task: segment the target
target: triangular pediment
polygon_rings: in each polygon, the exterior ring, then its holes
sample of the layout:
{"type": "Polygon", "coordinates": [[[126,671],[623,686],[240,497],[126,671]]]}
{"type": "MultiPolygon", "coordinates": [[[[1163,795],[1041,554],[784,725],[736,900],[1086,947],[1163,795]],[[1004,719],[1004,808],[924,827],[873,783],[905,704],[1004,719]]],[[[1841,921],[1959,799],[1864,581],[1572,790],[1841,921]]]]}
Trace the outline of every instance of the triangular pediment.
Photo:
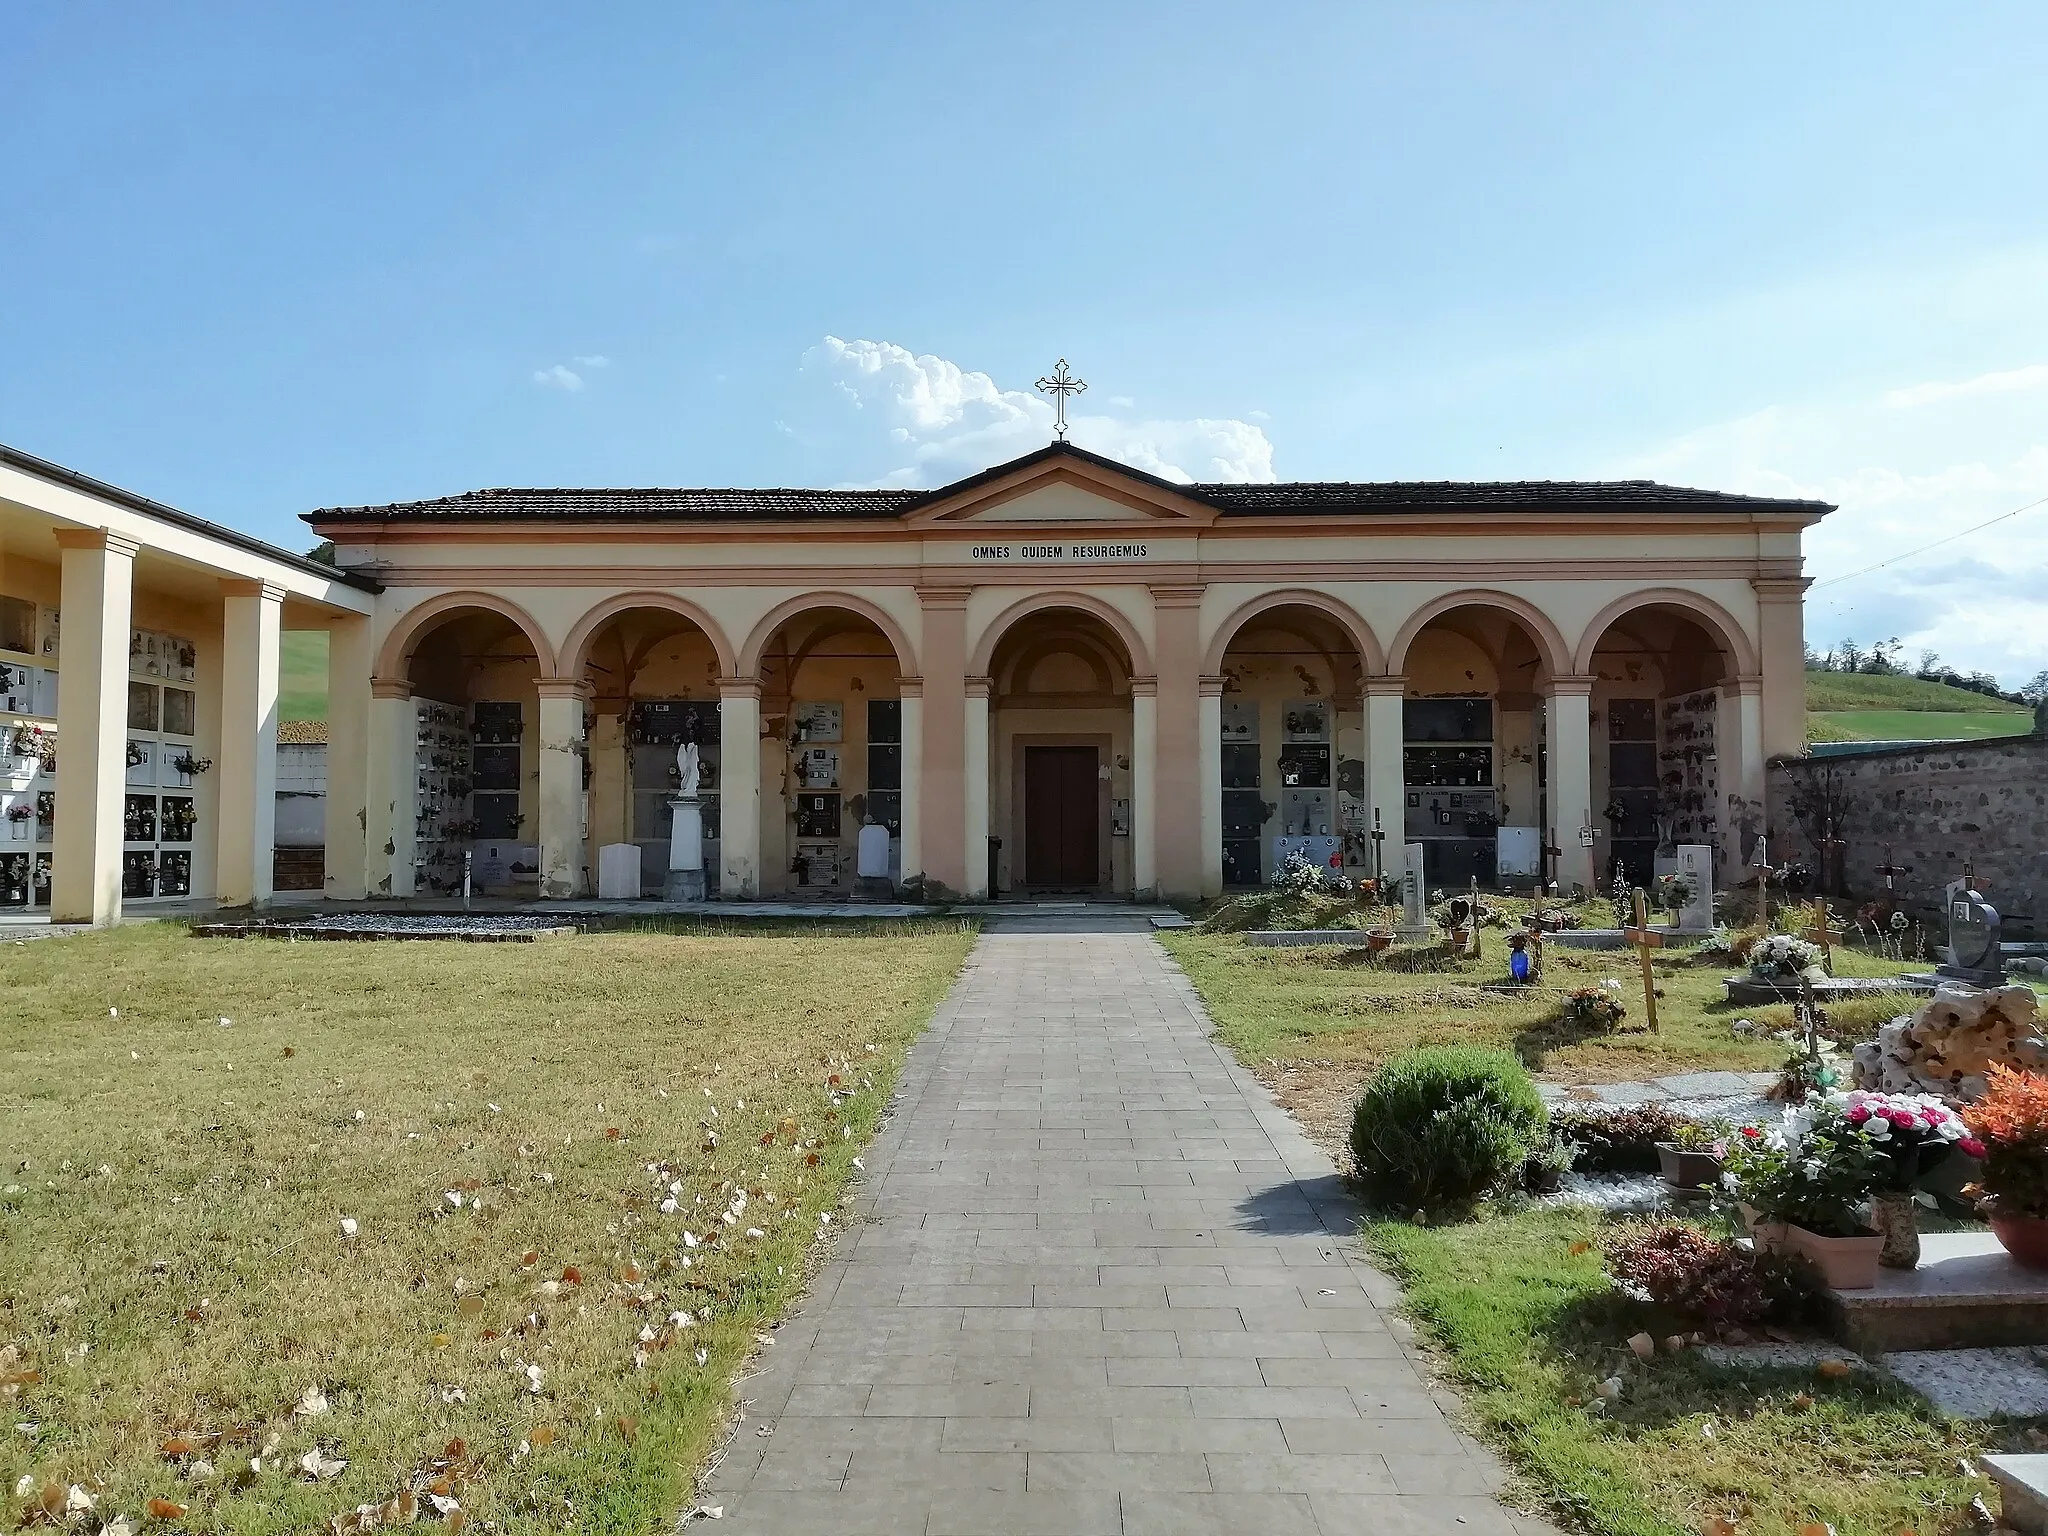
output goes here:
{"type": "Polygon", "coordinates": [[[1164,522],[1199,527],[1215,520],[1218,511],[1177,485],[1062,442],[934,491],[903,515],[911,526],[1005,525],[1010,527],[1141,526],[1156,528],[1164,522]]]}

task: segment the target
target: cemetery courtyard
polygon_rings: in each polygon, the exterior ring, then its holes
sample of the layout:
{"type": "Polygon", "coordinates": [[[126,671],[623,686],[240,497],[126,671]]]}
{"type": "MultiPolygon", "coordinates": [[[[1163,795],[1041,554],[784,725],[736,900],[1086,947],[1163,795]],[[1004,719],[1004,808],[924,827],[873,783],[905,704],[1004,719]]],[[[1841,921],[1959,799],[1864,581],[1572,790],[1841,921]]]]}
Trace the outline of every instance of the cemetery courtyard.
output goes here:
{"type": "Polygon", "coordinates": [[[0,947],[0,1346],[0,1469],[15,1515],[97,1532],[119,1514],[171,1530],[307,1532],[368,1504],[389,1524],[520,1531],[667,1530],[722,1429],[733,1377],[768,1322],[789,1308],[906,1052],[973,942],[969,925],[936,923],[875,928],[610,932],[525,944],[200,941],[170,922],[0,947]]]}

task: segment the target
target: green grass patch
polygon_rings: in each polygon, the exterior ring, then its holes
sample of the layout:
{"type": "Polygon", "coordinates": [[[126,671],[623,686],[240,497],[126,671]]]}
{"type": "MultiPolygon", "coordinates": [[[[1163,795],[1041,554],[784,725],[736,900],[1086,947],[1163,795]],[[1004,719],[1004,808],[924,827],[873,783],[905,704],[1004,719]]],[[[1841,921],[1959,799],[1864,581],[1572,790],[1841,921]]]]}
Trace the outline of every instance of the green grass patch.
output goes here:
{"type": "Polygon", "coordinates": [[[1945,741],[2028,735],[2032,729],[2032,713],[2004,712],[1943,712],[1899,709],[1808,713],[1808,741],[1945,741]]]}
{"type": "Polygon", "coordinates": [[[2028,707],[1945,684],[1905,676],[1815,671],[1805,673],[1807,710],[1822,712],[1876,710],[1971,714],[1992,713],[2030,714],[2028,707]]]}
{"type": "Polygon", "coordinates": [[[280,720],[321,720],[326,718],[328,681],[328,637],[325,631],[283,631],[280,642],[280,720]]]}
{"type": "Polygon", "coordinates": [[[199,940],[166,923],[0,949],[0,1340],[40,1375],[8,1402],[0,1485],[80,1484],[97,1492],[99,1518],[140,1517],[150,1497],[190,1506],[180,1530],[297,1533],[426,1481],[451,1440],[463,1440],[456,1494],[476,1530],[666,1532],[715,1436],[754,1334],[792,1303],[906,1051],[966,956],[970,926],[936,925],[618,931],[524,945],[199,940]],[[307,1479],[298,1460],[312,1448],[348,1465],[332,1480],[307,1479]],[[294,1414],[309,1387],[325,1394],[327,1412],[294,1414]]]}
{"type": "MultiPolygon", "coordinates": [[[[1657,966],[1660,1029],[1646,1031],[1639,966],[1632,952],[1548,949],[1544,983],[1525,989],[1509,985],[1505,931],[1484,929],[1481,959],[1454,959],[1435,949],[1411,953],[1397,947],[1376,965],[1360,949],[1257,947],[1233,933],[1171,932],[1159,935],[1200,991],[1224,1039],[1249,1061],[1311,1059],[1377,1065],[1413,1045],[1472,1043],[1513,1048],[1538,1074],[1569,1082],[1626,1081],[1700,1069],[1771,1070],[1781,1065],[1789,1049],[1782,1043],[1734,1036],[1730,1027],[1738,1017],[1789,1029],[1790,1004],[1745,1009],[1724,1003],[1721,981],[1738,966],[1694,963],[1689,949],[1667,949],[1657,966]],[[1567,992],[1609,978],[1620,980],[1628,1017],[1616,1032],[1587,1034],[1558,1021],[1567,992]]],[[[1877,1023],[1915,1006],[1901,994],[1887,994],[1840,1005],[1830,1012],[1836,1026],[1861,1038],[1877,1023]]],[[[1838,975],[1897,975],[1917,967],[1838,948],[1834,953],[1838,975]]]]}
{"type": "Polygon", "coordinates": [[[1718,1369],[1690,1352],[1638,1362],[1624,1340],[1642,1328],[1661,1338],[1683,1325],[1617,1293],[1604,1276],[1599,1254],[1601,1218],[1586,1210],[1531,1211],[1438,1228],[1382,1220],[1366,1229],[1367,1246],[1405,1284],[1408,1310],[1442,1354],[1480,1427],[1535,1493],[1565,1523],[1606,1536],[1689,1536],[1715,1517],[1733,1520],[1743,1536],[1793,1536],[1811,1522],[1831,1525],[1839,1536],[1929,1536],[1968,1528],[1964,1512],[1972,1496],[1991,1497],[1987,1481],[1962,1471],[1962,1462],[1988,1450],[2022,1445],[2021,1426],[1949,1424],[1897,1383],[1862,1374],[1831,1381],[1810,1370],[1718,1369]],[[1612,1374],[1624,1378],[1624,1396],[1604,1409],[1591,1409],[1594,1385],[1612,1374]]]}

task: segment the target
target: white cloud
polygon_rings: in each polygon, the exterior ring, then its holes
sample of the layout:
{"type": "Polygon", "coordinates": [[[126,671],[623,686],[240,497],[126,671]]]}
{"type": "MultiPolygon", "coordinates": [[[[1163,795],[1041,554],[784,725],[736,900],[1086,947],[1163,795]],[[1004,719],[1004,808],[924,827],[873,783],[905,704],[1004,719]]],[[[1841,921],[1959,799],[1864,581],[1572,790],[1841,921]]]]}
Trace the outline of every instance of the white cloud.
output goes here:
{"type": "Polygon", "coordinates": [[[579,367],[591,370],[602,369],[610,366],[610,360],[604,355],[576,356],[573,360],[579,367]]]}
{"type": "MultiPolygon", "coordinates": [[[[878,436],[894,463],[868,483],[907,486],[935,485],[1030,452],[1052,440],[1054,413],[1051,402],[1029,389],[1003,389],[991,377],[932,354],[915,354],[895,343],[827,337],[805,355],[805,367],[830,381],[841,403],[859,412],[875,412],[862,435],[872,442],[878,436]]],[[[1198,418],[1134,421],[1077,412],[1069,402],[1070,438],[1076,445],[1172,481],[1258,482],[1274,480],[1272,445],[1258,426],[1243,420],[1198,418]]],[[[1110,397],[1113,406],[1127,397],[1110,397]]]]}
{"type": "Polygon", "coordinates": [[[557,364],[534,372],[531,378],[535,384],[543,387],[560,389],[567,392],[581,392],[585,387],[585,382],[580,374],[563,365],[557,364]]]}
{"type": "Polygon", "coordinates": [[[1920,385],[1854,400],[1775,406],[1693,431],[1611,469],[1611,473],[1755,494],[1819,499],[1839,507],[1804,538],[1807,570],[1816,583],[1807,600],[1808,640],[1823,649],[1847,635],[1865,641],[1900,636],[1910,659],[1931,648],[1958,668],[1996,673],[2011,688],[2048,664],[2048,505],[1921,555],[1912,552],[2048,495],[2048,422],[2025,410],[1992,411],[1984,401],[1961,423],[1898,414],[1898,402],[2010,393],[2029,384],[1992,383],[2048,370],[2020,369],[1948,385],[1920,385]],[[1855,575],[1894,557],[1898,563],[1855,575]]]}
{"type": "Polygon", "coordinates": [[[2048,387],[2048,365],[2031,365],[2015,369],[1987,373],[1962,381],[1932,381],[1889,391],[1883,397],[1884,405],[1895,408],[1908,408],[1946,399],[2029,390],[2048,387]]]}

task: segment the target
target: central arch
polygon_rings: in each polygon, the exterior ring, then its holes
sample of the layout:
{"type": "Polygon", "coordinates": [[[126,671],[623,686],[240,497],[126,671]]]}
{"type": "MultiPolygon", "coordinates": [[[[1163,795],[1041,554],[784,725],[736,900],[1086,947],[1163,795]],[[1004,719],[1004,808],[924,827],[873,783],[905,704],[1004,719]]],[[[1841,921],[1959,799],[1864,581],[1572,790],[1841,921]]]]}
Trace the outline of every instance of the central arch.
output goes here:
{"type": "Polygon", "coordinates": [[[1058,590],[1031,594],[1007,606],[988,623],[970,654],[967,670],[969,676],[989,676],[994,653],[1009,631],[1018,623],[1036,613],[1064,608],[1093,616],[1112,631],[1122,643],[1134,674],[1148,677],[1156,672],[1150,649],[1128,616],[1114,605],[1094,595],[1077,591],[1058,590]]]}

